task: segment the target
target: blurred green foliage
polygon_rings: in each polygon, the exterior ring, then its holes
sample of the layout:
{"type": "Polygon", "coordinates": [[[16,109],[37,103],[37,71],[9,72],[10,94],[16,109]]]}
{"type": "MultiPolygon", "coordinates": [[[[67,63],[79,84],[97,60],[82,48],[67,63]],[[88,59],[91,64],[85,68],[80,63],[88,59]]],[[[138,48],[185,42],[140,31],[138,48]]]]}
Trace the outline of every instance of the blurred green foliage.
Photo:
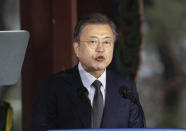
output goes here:
{"type": "Polygon", "coordinates": [[[141,23],[139,9],[139,0],[117,0],[117,14],[116,19],[119,26],[120,34],[119,32],[118,45],[116,51],[117,53],[116,58],[117,68],[120,73],[131,79],[135,79],[136,73],[138,69],[139,63],[140,63],[139,54],[142,38],[140,29],[141,23]]]}

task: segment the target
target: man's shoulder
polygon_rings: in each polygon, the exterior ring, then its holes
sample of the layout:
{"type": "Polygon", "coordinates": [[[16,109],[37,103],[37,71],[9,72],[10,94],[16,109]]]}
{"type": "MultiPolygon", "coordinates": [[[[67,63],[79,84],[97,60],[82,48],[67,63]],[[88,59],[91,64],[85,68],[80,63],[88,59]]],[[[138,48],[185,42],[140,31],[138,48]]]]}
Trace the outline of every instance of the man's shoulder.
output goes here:
{"type": "Polygon", "coordinates": [[[41,79],[40,86],[40,92],[43,92],[41,91],[48,93],[46,94],[50,94],[51,92],[55,93],[70,92],[70,90],[75,90],[75,88],[73,88],[77,85],[78,86],[80,82],[79,81],[78,74],[79,76],[78,72],[78,68],[77,70],[75,66],[74,68],[64,70],[51,75],[42,80],[41,79]]]}
{"type": "Polygon", "coordinates": [[[58,80],[62,81],[65,80],[69,80],[73,77],[78,76],[78,70],[76,65],[75,67],[71,68],[61,71],[58,72],[54,74],[48,76],[43,80],[41,81],[54,81],[58,80]]]}
{"type": "Polygon", "coordinates": [[[128,77],[127,77],[124,75],[118,72],[112,70],[108,70],[107,73],[108,76],[112,77],[112,79],[116,79],[118,81],[124,81],[133,82],[133,80],[132,80],[128,77]]]}
{"type": "Polygon", "coordinates": [[[135,81],[134,81],[131,79],[122,74],[115,71],[112,71],[108,70],[107,73],[107,82],[108,84],[115,83],[111,85],[116,85],[113,87],[117,88],[115,87],[121,88],[119,87],[125,86],[129,88],[136,88],[136,84],[135,81]]]}
{"type": "Polygon", "coordinates": [[[77,66],[74,66],[76,67],[66,69],[62,71],[60,71],[50,76],[57,78],[60,77],[66,77],[76,74],[77,76],[78,70],[77,66]]]}

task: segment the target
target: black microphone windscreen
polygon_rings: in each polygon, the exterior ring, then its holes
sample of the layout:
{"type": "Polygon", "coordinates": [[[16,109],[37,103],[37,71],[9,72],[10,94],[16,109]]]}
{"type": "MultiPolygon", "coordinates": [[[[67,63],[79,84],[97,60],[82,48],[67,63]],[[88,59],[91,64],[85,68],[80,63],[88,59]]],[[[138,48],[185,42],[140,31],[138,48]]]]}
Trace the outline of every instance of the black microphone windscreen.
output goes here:
{"type": "Polygon", "coordinates": [[[127,99],[128,99],[128,90],[129,90],[127,86],[121,86],[119,89],[119,94],[123,97],[127,99]]]}
{"type": "Polygon", "coordinates": [[[77,89],[77,92],[80,98],[81,98],[87,103],[91,106],[90,100],[89,100],[88,96],[89,92],[88,92],[87,88],[83,87],[81,87],[77,89]]]}
{"type": "Polygon", "coordinates": [[[84,96],[89,94],[87,89],[84,87],[79,87],[77,90],[77,91],[80,96],[80,97],[84,97],[84,96]]]}

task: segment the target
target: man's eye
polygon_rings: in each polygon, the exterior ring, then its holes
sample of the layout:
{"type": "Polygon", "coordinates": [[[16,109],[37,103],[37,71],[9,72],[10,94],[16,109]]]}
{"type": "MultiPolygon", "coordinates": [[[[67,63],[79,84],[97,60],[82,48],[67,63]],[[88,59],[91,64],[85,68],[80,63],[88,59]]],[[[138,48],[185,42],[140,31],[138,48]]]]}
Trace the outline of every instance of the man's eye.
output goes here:
{"type": "Polygon", "coordinates": [[[93,41],[89,41],[89,44],[96,44],[98,42],[91,40],[93,41]]]}
{"type": "Polygon", "coordinates": [[[110,44],[112,42],[108,41],[105,41],[102,43],[106,44],[110,44]]]}

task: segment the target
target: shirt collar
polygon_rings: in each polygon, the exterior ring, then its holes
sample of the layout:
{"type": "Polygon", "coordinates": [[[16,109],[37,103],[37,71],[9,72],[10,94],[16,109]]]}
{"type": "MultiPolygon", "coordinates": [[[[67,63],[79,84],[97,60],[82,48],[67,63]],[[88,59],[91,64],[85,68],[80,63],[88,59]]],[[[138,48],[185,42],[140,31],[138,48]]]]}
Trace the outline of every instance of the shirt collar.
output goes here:
{"type": "MultiPolygon", "coordinates": [[[[89,91],[90,91],[91,85],[96,79],[96,78],[83,69],[83,68],[80,62],[79,61],[78,67],[81,79],[83,84],[88,90],[89,91]]],[[[99,80],[101,82],[104,89],[105,91],[106,83],[106,68],[105,70],[101,76],[96,80],[99,80]]]]}

